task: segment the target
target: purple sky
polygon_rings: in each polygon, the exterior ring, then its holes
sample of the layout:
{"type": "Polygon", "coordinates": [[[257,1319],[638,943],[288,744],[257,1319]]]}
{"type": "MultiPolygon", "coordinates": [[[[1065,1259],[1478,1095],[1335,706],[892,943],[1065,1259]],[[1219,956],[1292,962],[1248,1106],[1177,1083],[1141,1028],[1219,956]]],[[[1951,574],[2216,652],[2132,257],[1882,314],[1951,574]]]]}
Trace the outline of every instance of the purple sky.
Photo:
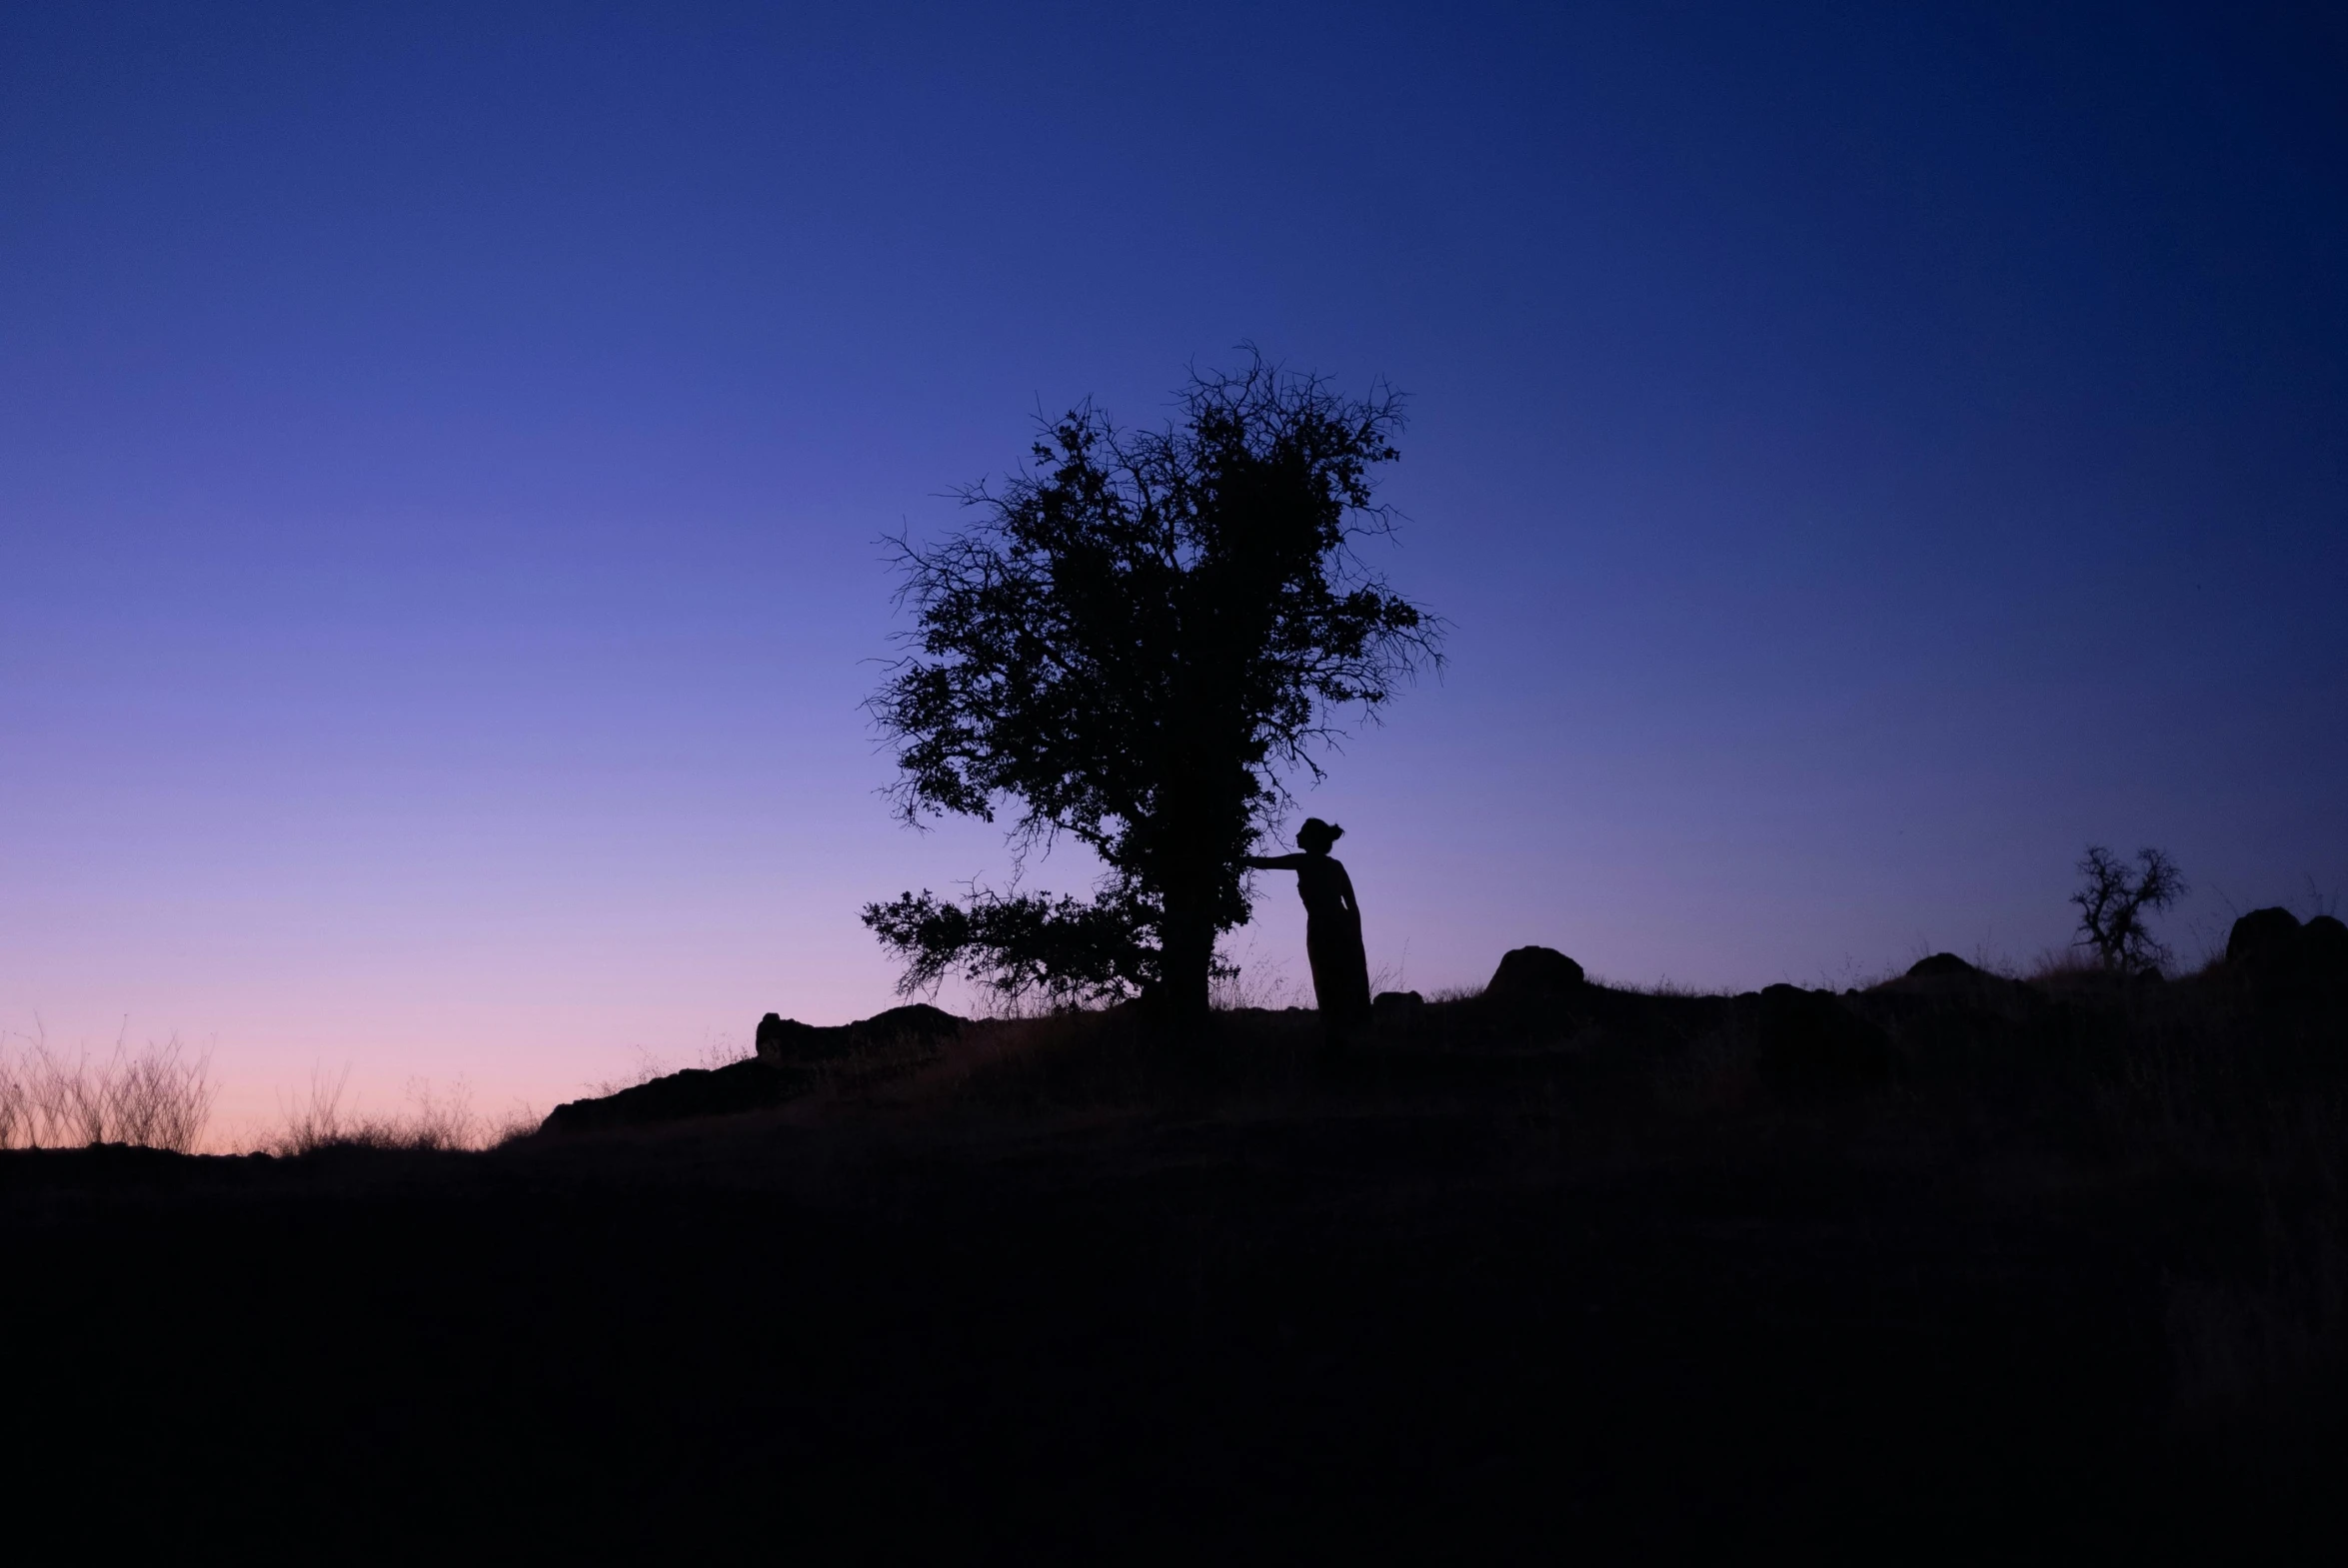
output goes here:
{"type": "MultiPolygon", "coordinates": [[[[1034,418],[1092,394],[1129,422],[1160,418],[1186,363],[1230,363],[1241,340],[1356,390],[1385,375],[1415,410],[1389,493],[1410,521],[1378,567],[1454,623],[1451,666],[1350,747],[1307,808],[1343,822],[1373,963],[1421,988],[1480,981],[1506,946],[1548,942],[1611,978],[1731,987],[1869,976],[1936,947],[2026,957],[2068,938],[2072,863],[2086,841],[2167,847],[2196,887],[2164,929],[2196,957],[2235,910],[2348,888],[2348,31],[2226,7],[742,7],[737,6],[8,6],[0,24],[0,1028],[62,1043],[210,1039],[232,1119],[261,1120],[320,1069],[387,1106],[415,1076],[544,1107],[650,1053],[683,1064],[772,1010],[833,1022],[887,1005],[893,973],[855,915],[866,899],[1006,872],[992,830],[903,830],[875,792],[890,777],[859,707],[898,628],[879,536],[952,524],[946,492],[1018,461],[1034,418]]],[[[1264,981],[1303,982],[1299,912],[1275,877],[1234,947],[1264,981]]],[[[1081,890],[1085,868],[1063,858],[1030,879],[1081,890]]]]}

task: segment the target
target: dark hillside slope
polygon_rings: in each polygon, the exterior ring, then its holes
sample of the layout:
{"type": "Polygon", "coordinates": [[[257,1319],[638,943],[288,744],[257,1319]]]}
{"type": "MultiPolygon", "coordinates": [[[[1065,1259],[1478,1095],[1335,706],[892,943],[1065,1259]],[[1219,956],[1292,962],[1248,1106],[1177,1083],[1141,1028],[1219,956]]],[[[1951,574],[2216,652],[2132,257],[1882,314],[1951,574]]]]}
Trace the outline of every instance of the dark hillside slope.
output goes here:
{"type": "MultiPolygon", "coordinates": [[[[1313,1053],[1310,1016],[1234,1016],[1215,1041],[1162,1042],[1110,1019],[1042,1024],[879,1090],[658,1129],[535,1139],[486,1156],[330,1151],[296,1160],[184,1159],[118,1150],[0,1155],[0,1226],[13,1266],[0,1317],[37,1454],[11,1477],[33,1518],[167,1541],[476,1544],[497,1538],[653,1554],[749,1528],[782,1556],[1192,1559],[1208,1552],[1383,1556],[1839,1543],[1901,1558],[2120,1554],[2210,1539],[2239,1554],[2278,1553],[2335,1524],[2342,1440],[2332,1363],[2312,1353],[2282,1382],[2211,1381],[2203,1341],[2240,1346],[2225,1305],[2298,1253],[2262,1242],[2260,1197],[2220,1160],[2169,1158],[2086,1116],[2103,1059],[2155,1024],[2136,999],[1895,990],[1836,1002],[1881,1036],[1895,1081],[1770,1088],[1759,1071],[1766,998],[1649,998],[1597,989],[1514,1013],[1430,1004],[1405,1038],[1332,1060],[1313,1053]],[[2006,1040],[1926,1071],[1912,1053],[1993,1037],[1991,1017],[2071,1043],[2032,1065],[2006,1040]]],[[[2163,997],[2173,1056],[2202,1002],[2163,997]]]]}

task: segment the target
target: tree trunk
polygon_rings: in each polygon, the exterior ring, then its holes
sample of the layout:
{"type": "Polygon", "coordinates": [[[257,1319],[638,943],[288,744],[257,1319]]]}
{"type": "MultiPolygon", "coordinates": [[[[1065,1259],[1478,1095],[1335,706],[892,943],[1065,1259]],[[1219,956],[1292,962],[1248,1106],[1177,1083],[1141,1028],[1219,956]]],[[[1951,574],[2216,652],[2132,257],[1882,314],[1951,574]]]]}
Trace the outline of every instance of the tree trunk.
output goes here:
{"type": "Polygon", "coordinates": [[[1214,932],[1206,901],[1194,888],[1169,888],[1164,897],[1161,936],[1162,983],[1168,1019],[1178,1026],[1201,1025],[1208,1017],[1214,932]]]}

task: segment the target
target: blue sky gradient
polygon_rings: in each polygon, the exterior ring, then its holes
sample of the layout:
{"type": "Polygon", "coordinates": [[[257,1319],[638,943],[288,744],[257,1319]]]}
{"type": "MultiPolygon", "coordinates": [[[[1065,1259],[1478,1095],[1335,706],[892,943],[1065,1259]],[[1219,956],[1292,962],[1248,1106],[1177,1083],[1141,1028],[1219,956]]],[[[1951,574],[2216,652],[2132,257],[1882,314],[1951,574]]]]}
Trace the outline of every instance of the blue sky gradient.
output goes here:
{"type": "MultiPolygon", "coordinates": [[[[769,1010],[835,1022],[888,1003],[892,971],[855,916],[866,899],[1009,871],[993,830],[899,828],[876,793],[890,774],[860,708],[899,629],[880,536],[952,526],[951,490],[1018,462],[1035,418],[1092,395],[1128,422],[1160,419],[1186,364],[1231,364],[1242,341],[1357,390],[1387,377],[1414,411],[1387,493],[1409,521],[1374,564],[1454,624],[1449,668],[1348,747],[1307,808],[1344,823],[1374,966],[1424,987],[1480,981],[1507,945],[1556,944],[1606,976],[1728,987],[1868,976],[1937,947],[2025,958],[2068,938],[2072,863],[2088,840],[2165,846],[2196,886],[2165,930],[2196,957],[2237,909],[2348,890],[2348,28],[2318,13],[2199,7],[776,7],[769,6],[9,7],[0,39],[0,1027],[104,1046],[117,1034],[211,1040],[238,1116],[345,1064],[369,1096],[464,1074],[484,1101],[552,1103],[648,1051],[682,1063],[769,1010]]],[[[1274,877],[1235,947],[1263,984],[1303,984],[1299,911],[1274,877]]],[[[1029,878],[1081,890],[1087,868],[1064,856],[1029,878]]]]}

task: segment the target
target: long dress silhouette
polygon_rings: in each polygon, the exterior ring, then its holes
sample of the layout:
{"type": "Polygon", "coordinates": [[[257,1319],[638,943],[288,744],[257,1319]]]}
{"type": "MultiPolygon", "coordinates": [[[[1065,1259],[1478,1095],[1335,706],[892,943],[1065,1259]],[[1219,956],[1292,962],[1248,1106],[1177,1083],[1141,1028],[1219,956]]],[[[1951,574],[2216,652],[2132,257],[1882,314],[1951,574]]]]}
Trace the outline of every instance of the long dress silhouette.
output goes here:
{"type": "Polygon", "coordinates": [[[1296,838],[1301,853],[1273,856],[1249,856],[1243,863],[1258,869],[1288,869],[1296,871],[1298,891],[1307,913],[1306,944],[1317,1004],[1329,1039],[1341,1042],[1365,1030],[1371,1009],[1358,902],[1344,865],[1327,852],[1344,830],[1313,816],[1300,825],[1296,838]]]}

